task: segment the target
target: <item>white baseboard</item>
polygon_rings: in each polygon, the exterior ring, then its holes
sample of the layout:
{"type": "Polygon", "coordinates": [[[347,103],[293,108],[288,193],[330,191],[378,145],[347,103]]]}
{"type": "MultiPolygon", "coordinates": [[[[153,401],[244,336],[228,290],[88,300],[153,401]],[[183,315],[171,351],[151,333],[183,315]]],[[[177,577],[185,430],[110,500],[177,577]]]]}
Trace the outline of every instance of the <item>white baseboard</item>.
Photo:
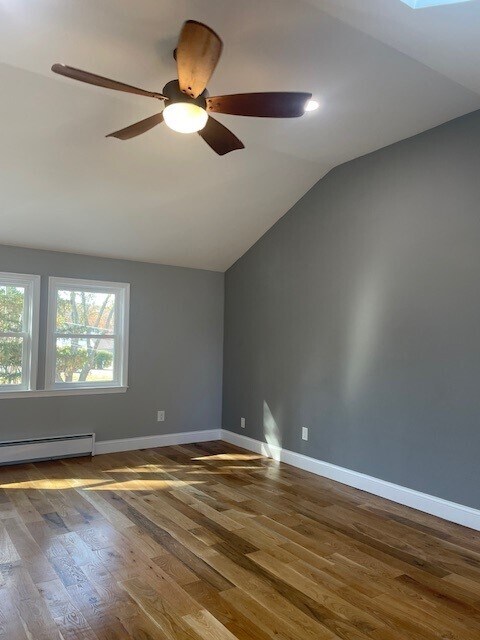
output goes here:
{"type": "Polygon", "coordinates": [[[206,441],[221,440],[265,456],[284,462],[293,466],[336,481],[372,494],[467,527],[480,531],[480,510],[452,502],[342,467],[288,450],[223,429],[212,429],[208,430],[196,431],[102,441],[95,442],[95,454],[110,453],[206,441]]]}
{"type": "Polygon", "coordinates": [[[226,430],[221,430],[221,437],[224,441],[313,473],[390,500],[395,502],[464,526],[480,531],[480,510],[452,502],[427,494],[385,481],[374,477],[294,452],[226,430]]]}
{"type": "Polygon", "coordinates": [[[101,441],[96,441],[94,453],[99,454],[111,453],[149,448],[209,441],[221,439],[221,429],[210,429],[212,430],[193,431],[170,434],[166,434],[101,441]]]}

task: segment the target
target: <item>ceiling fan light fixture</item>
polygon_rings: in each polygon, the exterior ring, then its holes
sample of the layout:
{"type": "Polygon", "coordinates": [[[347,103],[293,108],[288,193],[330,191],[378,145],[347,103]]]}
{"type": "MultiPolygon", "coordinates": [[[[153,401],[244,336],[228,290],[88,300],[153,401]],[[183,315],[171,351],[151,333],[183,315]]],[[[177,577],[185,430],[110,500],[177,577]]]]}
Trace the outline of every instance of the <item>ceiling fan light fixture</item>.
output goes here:
{"type": "Polygon", "coordinates": [[[170,129],[180,133],[192,133],[197,132],[203,129],[207,123],[208,117],[207,111],[195,103],[181,102],[176,102],[166,106],[163,112],[164,121],[170,129]]]}
{"type": "Polygon", "coordinates": [[[306,103],[304,108],[305,112],[309,112],[314,111],[318,109],[320,105],[318,101],[313,99],[309,99],[306,103]]]}

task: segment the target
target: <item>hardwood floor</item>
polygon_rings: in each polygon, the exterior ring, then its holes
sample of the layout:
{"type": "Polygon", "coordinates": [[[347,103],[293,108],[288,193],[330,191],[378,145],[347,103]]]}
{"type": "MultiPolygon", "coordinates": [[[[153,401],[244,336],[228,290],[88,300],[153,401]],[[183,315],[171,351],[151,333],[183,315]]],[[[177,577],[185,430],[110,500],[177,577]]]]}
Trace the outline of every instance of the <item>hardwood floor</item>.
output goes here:
{"type": "Polygon", "coordinates": [[[119,639],[218,640],[320,640],[325,639],[374,640],[480,640],[480,534],[220,442],[199,444],[0,468],[0,638],[7,640],[115,640],[119,639]]]}

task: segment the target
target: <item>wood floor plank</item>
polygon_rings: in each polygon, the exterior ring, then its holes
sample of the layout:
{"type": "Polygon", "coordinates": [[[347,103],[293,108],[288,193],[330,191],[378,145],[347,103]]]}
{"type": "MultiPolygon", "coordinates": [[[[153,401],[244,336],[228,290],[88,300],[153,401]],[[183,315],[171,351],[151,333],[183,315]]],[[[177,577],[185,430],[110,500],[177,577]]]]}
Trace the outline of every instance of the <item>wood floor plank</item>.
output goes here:
{"type": "Polygon", "coordinates": [[[219,592],[209,585],[201,581],[198,581],[185,586],[185,590],[207,610],[213,615],[239,640],[269,640],[270,635],[263,632],[255,622],[246,617],[228,603],[222,596],[223,592],[219,592]]]}
{"type": "Polygon", "coordinates": [[[236,640],[236,637],[220,622],[208,611],[203,609],[195,613],[184,616],[183,619],[203,640],[236,640]]]}
{"type": "Polygon", "coordinates": [[[0,468],[0,640],[227,640],[480,640],[480,534],[219,441],[0,468]]]}
{"type": "Polygon", "coordinates": [[[56,578],[56,574],[43,552],[33,538],[22,520],[18,518],[12,518],[4,521],[4,525],[6,530],[14,544],[19,557],[35,583],[51,580],[56,578]]]}
{"type": "Polygon", "coordinates": [[[73,604],[67,591],[61,581],[57,580],[53,580],[37,585],[41,596],[43,597],[56,624],[61,634],[62,638],[72,640],[99,640],[84,617],[80,612],[73,604]]]}
{"type": "Polygon", "coordinates": [[[8,532],[4,525],[0,521],[0,564],[12,564],[16,563],[20,561],[20,557],[14,544],[12,541],[8,532]]]}

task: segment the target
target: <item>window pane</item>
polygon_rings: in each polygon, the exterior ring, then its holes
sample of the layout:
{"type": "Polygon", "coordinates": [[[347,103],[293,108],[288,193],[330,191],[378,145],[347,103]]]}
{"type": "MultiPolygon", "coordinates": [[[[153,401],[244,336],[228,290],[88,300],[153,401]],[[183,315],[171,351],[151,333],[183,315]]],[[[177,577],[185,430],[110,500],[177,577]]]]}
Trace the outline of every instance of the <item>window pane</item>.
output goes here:
{"type": "Polygon", "coordinates": [[[4,337],[0,339],[0,385],[18,385],[22,383],[22,366],[23,344],[23,338],[4,337]]]}
{"type": "Polygon", "coordinates": [[[0,332],[23,332],[23,322],[25,291],[25,287],[10,286],[0,284],[0,332]]]}
{"type": "Polygon", "coordinates": [[[57,295],[56,333],[85,334],[113,334],[115,323],[115,294],[97,293],[86,291],[80,291],[58,290],[57,295]]]}
{"type": "Polygon", "coordinates": [[[93,382],[113,382],[114,346],[114,339],[93,338],[56,338],[56,364],[55,381],[62,383],[93,382]]]}

